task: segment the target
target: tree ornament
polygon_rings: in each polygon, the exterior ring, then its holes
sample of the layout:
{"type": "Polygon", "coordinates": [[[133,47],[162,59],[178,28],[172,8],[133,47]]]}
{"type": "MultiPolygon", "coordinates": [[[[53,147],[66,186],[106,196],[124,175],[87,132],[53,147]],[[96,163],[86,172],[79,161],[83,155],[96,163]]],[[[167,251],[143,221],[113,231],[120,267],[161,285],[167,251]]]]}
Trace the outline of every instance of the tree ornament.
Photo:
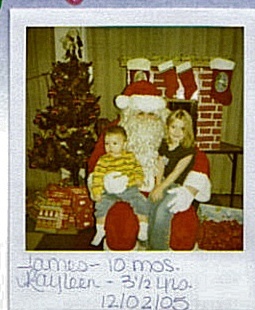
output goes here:
{"type": "Polygon", "coordinates": [[[81,59],[82,57],[82,50],[83,44],[80,37],[78,29],[72,28],[67,32],[66,36],[61,39],[61,40],[63,47],[66,51],[65,58],[68,60],[77,59],[81,59]]]}

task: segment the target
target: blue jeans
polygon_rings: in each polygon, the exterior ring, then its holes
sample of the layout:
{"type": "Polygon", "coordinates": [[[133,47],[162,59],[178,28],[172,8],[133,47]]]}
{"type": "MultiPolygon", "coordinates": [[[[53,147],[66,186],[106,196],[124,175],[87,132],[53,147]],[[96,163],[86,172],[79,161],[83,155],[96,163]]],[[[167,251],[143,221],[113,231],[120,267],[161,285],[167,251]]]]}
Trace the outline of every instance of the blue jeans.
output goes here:
{"type": "MultiPolygon", "coordinates": [[[[163,199],[159,202],[154,204],[149,215],[148,237],[149,245],[149,250],[168,250],[170,241],[171,222],[173,215],[167,206],[177,194],[168,194],[165,189],[163,199]]],[[[175,185],[170,188],[177,186],[175,185]]]]}
{"type": "Polygon", "coordinates": [[[134,186],[127,188],[124,192],[116,194],[112,194],[105,192],[102,197],[102,201],[101,202],[97,202],[95,206],[96,210],[95,214],[96,218],[105,216],[109,210],[117,201],[121,201],[129,203],[133,208],[135,213],[138,214],[148,215],[149,211],[152,207],[152,203],[139,191],[138,187],[134,186]]]}

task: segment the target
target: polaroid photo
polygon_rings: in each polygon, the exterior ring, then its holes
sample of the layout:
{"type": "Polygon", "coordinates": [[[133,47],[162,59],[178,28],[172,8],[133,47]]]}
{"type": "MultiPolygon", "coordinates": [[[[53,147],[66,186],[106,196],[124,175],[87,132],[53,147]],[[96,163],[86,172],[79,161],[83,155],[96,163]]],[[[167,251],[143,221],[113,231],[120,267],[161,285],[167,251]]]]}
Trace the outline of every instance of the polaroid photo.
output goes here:
{"type": "Polygon", "coordinates": [[[254,190],[253,157],[254,70],[254,11],[237,9],[144,9],[138,12],[135,8],[121,9],[10,9],[10,134],[9,305],[11,310],[35,309],[60,310],[138,309],[205,310],[252,310],[255,301],[253,272],[254,266],[252,194],[254,190]]]}

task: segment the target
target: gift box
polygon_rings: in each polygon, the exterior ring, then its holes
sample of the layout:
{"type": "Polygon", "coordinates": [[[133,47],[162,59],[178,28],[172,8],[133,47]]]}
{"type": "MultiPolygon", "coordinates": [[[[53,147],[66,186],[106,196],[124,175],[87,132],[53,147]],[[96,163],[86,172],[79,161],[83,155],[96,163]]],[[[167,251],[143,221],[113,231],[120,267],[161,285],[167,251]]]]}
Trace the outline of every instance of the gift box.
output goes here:
{"type": "Polygon", "coordinates": [[[39,215],[37,216],[36,227],[36,231],[40,231],[48,233],[66,233],[70,232],[72,234],[77,233],[77,229],[74,229],[75,223],[72,207],[72,202],[71,195],[70,191],[66,188],[58,185],[53,184],[49,184],[46,189],[42,198],[39,203],[40,207],[39,215]]]}
{"type": "Polygon", "coordinates": [[[40,211],[40,207],[41,203],[45,200],[43,196],[42,197],[40,192],[35,193],[35,194],[28,197],[27,196],[26,203],[26,213],[29,217],[31,219],[35,221],[36,221],[40,211]]]}
{"type": "Polygon", "coordinates": [[[85,210],[82,210],[82,211],[76,214],[76,228],[79,230],[87,228],[90,228],[94,227],[95,223],[95,221],[93,213],[89,213],[85,210]]]}
{"type": "Polygon", "coordinates": [[[76,219],[76,228],[78,229],[82,229],[92,227],[94,226],[94,208],[92,200],[90,199],[89,192],[87,188],[88,187],[69,187],[70,190],[72,194],[72,206],[76,219]]]}
{"type": "Polygon", "coordinates": [[[49,198],[58,198],[67,199],[71,199],[72,194],[69,188],[70,187],[65,187],[55,184],[49,184],[46,189],[45,192],[45,196],[49,198]]]}
{"type": "Polygon", "coordinates": [[[48,205],[53,205],[57,204],[57,205],[61,206],[62,210],[61,219],[61,227],[58,228],[64,229],[68,229],[70,225],[71,226],[75,226],[73,224],[72,217],[71,219],[73,212],[72,205],[72,201],[71,197],[69,198],[62,198],[66,196],[59,197],[56,195],[57,197],[48,197],[47,200],[48,205]]]}
{"type": "Polygon", "coordinates": [[[46,189],[45,192],[34,200],[34,204],[37,208],[36,223],[36,231],[40,231],[48,233],[73,234],[78,233],[78,230],[93,227],[95,223],[94,216],[94,206],[92,201],[89,196],[89,192],[86,186],[79,187],[73,186],[61,186],[57,184],[49,184],[46,189]]]}
{"type": "Polygon", "coordinates": [[[83,209],[88,209],[91,213],[92,209],[92,202],[89,196],[89,193],[87,188],[85,187],[69,187],[71,193],[72,201],[72,207],[75,213],[77,213],[81,211],[83,209]]]}
{"type": "Polygon", "coordinates": [[[88,188],[85,186],[63,186],[52,184],[47,186],[46,195],[53,201],[57,201],[61,203],[63,209],[62,222],[62,229],[70,229],[73,225],[78,230],[93,227],[95,222],[94,217],[94,204],[90,198],[88,188]]]}
{"type": "Polygon", "coordinates": [[[40,210],[38,215],[37,218],[36,224],[35,231],[39,231],[49,233],[57,233],[57,230],[61,228],[62,226],[62,220],[63,212],[62,208],[60,204],[54,204],[56,205],[50,204],[51,205],[43,204],[41,205],[40,206],[40,210]]]}
{"type": "Polygon", "coordinates": [[[243,210],[241,209],[231,208],[219,206],[200,204],[198,210],[199,222],[199,226],[198,237],[197,242],[199,249],[205,250],[226,251],[238,251],[243,250],[243,210]]]}

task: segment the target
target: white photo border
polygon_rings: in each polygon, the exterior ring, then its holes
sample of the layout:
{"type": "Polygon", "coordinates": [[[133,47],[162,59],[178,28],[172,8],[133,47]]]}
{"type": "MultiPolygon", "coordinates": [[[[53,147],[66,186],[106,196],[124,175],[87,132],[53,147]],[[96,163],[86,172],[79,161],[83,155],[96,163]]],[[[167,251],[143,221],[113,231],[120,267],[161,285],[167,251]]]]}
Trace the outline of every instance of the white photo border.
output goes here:
{"type": "MultiPolygon", "coordinates": [[[[175,8],[149,9],[139,10],[130,8],[126,9],[10,9],[10,170],[10,193],[9,258],[10,310],[44,309],[47,302],[47,309],[68,309],[72,310],[97,309],[103,309],[102,300],[109,292],[118,296],[122,296],[122,288],[119,284],[120,278],[119,274],[105,268],[109,261],[119,259],[119,262],[129,262],[139,258],[153,261],[169,259],[178,265],[182,276],[189,279],[194,286],[187,294],[190,303],[194,307],[186,309],[207,310],[251,310],[255,302],[254,284],[255,254],[254,246],[255,232],[253,228],[255,220],[255,213],[253,209],[253,197],[255,193],[255,157],[253,153],[255,142],[253,127],[255,111],[255,24],[255,10],[249,9],[179,9],[175,8]],[[62,252],[58,253],[29,253],[25,251],[25,159],[26,95],[25,91],[26,71],[26,27],[33,27],[82,26],[86,27],[121,26],[206,26],[229,27],[244,27],[244,45],[245,49],[244,70],[244,171],[244,204],[245,250],[240,253],[212,253],[208,254],[203,252],[181,253],[172,252],[166,253],[141,253],[137,252],[121,253],[62,252]],[[33,285],[22,287],[16,283],[25,279],[20,277],[20,272],[33,262],[46,261],[54,257],[61,260],[91,261],[102,263],[102,269],[94,269],[85,276],[108,279],[110,276],[115,285],[109,289],[109,285],[102,286],[99,291],[88,290],[75,292],[71,289],[61,293],[50,291],[40,292],[33,290],[33,285]]],[[[135,293],[131,294],[143,294],[140,290],[135,293]]],[[[138,278],[143,273],[136,273],[138,278]]],[[[155,280],[152,275],[151,281],[155,280]]]]}

